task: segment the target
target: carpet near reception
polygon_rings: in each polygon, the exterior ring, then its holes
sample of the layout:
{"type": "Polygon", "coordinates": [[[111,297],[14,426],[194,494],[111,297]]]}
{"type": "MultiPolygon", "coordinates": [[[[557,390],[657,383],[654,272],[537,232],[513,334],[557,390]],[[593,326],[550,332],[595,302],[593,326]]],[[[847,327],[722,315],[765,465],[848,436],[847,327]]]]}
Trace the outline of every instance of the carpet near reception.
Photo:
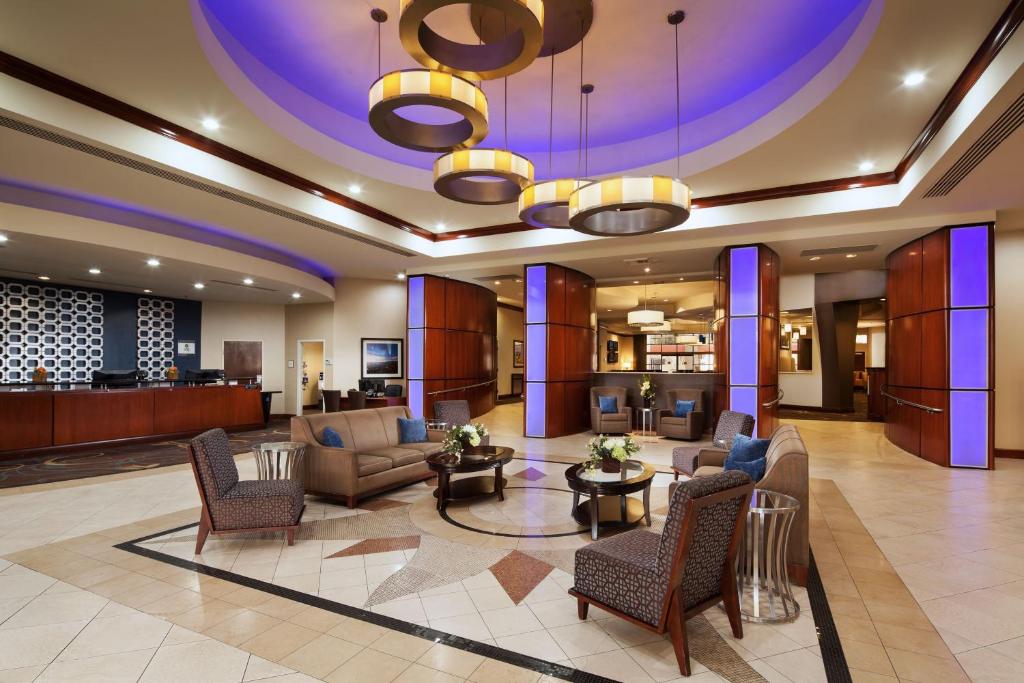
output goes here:
{"type": "MultiPolygon", "coordinates": [[[[13,565],[0,570],[0,676],[87,671],[104,660],[151,680],[165,680],[205,668],[223,673],[209,680],[376,680],[582,680],[667,681],[679,679],[671,643],[593,608],[582,623],[566,590],[572,583],[573,551],[589,542],[588,533],[557,537],[573,527],[563,469],[580,460],[587,434],[540,441],[515,435],[521,408],[508,404],[484,416],[495,441],[517,448],[516,458],[506,469],[506,500],[450,505],[448,522],[437,515],[430,485],[417,484],[364,500],[355,511],[311,496],[295,546],[272,534],[209,539],[201,556],[193,556],[198,507],[191,473],[181,468],[8,490],[0,498],[0,553],[13,565]],[[8,647],[27,638],[43,638],[47,644],[17,654],[8,647]],[[125,639],[121,619],[142,631],[125,639]]],[[[725,615],[717,607],[688,622],[695,681],[708,681],[967,680],[951,648],[969,665],[981,651],[1002,651],[1011,662],[1015,641],[987,645],[966,638],[998,594],[1009,608],[1019,602],[1014,587],[1024,576],[1005,571],[997,590],[954,575],[922,592],[941,572],[920,560],[939,534],[962,535],[954,529],[924,532],[925,521],[946,495],[969,500],[982,484],[969,473],[939,469],[885,443],[876,424],[798,422],[812,456],[811,541],[823,591],[796,589],[801,615],[789,625],[744,624],[744,639],[732,638],[725,615]],[[910,503],[922,525],[897,530],[889,519],[912,487],[920,488],[910,503]],[[953,610],[967,589],[984,592],[986,602],[969,607],[968,622],[957,625],[953,610]],[[884,485],[865,465],[902,474],[902,483],[884,485]],[[866,482],[878,495],[842,493],[852,482],[866,482]],[[901,545],[918,555],[900,556],[901,545]]],[[[658,468],[651,494],[655,532],[664,521],[672,441],[646,442],[640,456],[658,468]]],[[[1004,508],[988,522],[991,562],[1010,562],[1015,542],[1004,508]]],[[[1000,490],[1024,476],[1024,467],[998,470],[1000,490]]],[[[236,456],[243,478],[254,474],[252,457],[236,456]]]]}

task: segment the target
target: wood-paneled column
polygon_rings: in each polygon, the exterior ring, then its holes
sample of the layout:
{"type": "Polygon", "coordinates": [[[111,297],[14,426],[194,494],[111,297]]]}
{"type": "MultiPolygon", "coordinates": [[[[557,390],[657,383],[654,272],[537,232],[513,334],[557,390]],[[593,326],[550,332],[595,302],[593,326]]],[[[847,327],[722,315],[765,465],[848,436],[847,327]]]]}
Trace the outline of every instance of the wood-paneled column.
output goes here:
{"type": "Polygon", "coordinates": [[[525,436],[550,438],[580,432],[589,428],[589,392],[596,363],[596,286],[593,278],[574,270],[552,264],[536,264],[526,266],[525,325],[526,329],[525,416],[524,432],[525,436]]]}
{"type": "Polygon", "coordinates": [[[407,356],[409,407],[414,416],[433,417],[433,404],[435,400],[465,399],[469,402],[471,415],[475,417],[491,410],[495,404],[497,366],[495,354],[496,344],[497,299],[495,293],[481,286],[431,275],[417,275],[408,277],[407,356]]]}
{"type": "Polygon", "coordinates": [[[716,370],[720,375],[715,394],[715,420],[723,408],[755,415],[757,435],[768,438],[777,426],[778,396],[779,292],[779,256],[764,244],[753,245],[728,247],[719,254],[716,264],[714,341],[716,370]]]}
{"type": "Polygon", "coordinates": [[[994,365],[993,252],[993,224],[944,227],[891,252],[887,260],[887,394],[886,417],[886,437],[897,446],[937,464],[956,467],[993,468],[994,458],[993,436],[994,402],[992,394],[994,365]]]}

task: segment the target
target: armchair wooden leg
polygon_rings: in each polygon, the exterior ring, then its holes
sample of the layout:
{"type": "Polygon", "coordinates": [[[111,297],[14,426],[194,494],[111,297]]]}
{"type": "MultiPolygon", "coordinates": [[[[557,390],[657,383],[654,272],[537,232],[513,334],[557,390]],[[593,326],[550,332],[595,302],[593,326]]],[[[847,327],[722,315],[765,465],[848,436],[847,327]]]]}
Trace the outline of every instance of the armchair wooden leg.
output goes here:
{"type": "Polygon", "coordinates": [[[681,674],[689,677],[691,673],[685,623],[685,615],[679,603],[677,591],[672,597],[668,617],[671,639],[681,674]]]}
{"type": "Polygon", "coordinates": [[[358,497],[354,495],[346,496],[346,504],[349,509],[354,509],[357,507],[358,497]]]}
{"type": "Polygon", "coordinates": [[[580,620],[584,620],[587,618],[588,614],[589,603],[582,598],[578,598],[578,617],[580,620]]]}
{"type": "Polygon", "coordinates": [[[735,574],[727,569],[722,581],[722,599],[732,630],[733,636],[738,639],[742,639],[743,633],[738,591],[735,574]]]}
{"type": "Polygon", "coordinates": [[[198,529],[197,530],[197,538],[195,550],[196,555],[200,554],[211,529],[206,517],[205,510],[201,517],[198,529]]]}
{"type": "Polygon", "coordinates": [[[286,532],[287,545],[292,546],[294,545],[295,537],[295,528],[288,528],[286,532]]]}

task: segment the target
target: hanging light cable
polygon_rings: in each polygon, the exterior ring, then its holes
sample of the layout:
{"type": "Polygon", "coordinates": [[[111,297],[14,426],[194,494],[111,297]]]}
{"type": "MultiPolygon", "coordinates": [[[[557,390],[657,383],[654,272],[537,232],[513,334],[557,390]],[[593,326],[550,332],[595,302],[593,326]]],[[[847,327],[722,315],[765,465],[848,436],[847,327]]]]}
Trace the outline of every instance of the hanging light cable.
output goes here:
{"type": "MultiPolygon", "coordinates": [[[[569,196],[569,226],[580,232],[597,236],[623,236],[648,234],[669,229],[685,222],[690,215],[691,189],[679,179],[665,176],[650,176],[638,177],[620,176],[588,184],[579,188],[569,196]]],[[[677,175],[680,170],[680,126],[681,122],[679,94],[680,90],[678,26],[685,18],[685,13],[680,10],[668,15],[667,22],[676,27],[675,55],[676,59],[677,145],[677,175]]]]}

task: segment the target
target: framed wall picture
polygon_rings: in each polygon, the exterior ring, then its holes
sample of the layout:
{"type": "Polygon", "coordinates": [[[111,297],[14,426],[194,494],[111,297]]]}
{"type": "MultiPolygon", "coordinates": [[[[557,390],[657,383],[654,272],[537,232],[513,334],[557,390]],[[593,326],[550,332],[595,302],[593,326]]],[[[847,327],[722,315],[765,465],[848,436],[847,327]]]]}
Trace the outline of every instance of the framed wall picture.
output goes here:
{"type": "Polygon", "coordinates": [[[399,379],[404,377],[403,358],[403,339],[362,338],[361,343],[361,378],[388,378],[399,379]]]}
{"type": "Polygon", "coordinates": [[[192,341],[178,340],[178,348],[177,355],[182,356],[191,355],[195,355],[196,351],[196,342],[192,341]]]}
{"type": "Polygon", "coordinates": [[[520,368],[524,367],[524,342],[521,340],[513,340],[513,362],[512,364],[514,368],[520,368]]]}

